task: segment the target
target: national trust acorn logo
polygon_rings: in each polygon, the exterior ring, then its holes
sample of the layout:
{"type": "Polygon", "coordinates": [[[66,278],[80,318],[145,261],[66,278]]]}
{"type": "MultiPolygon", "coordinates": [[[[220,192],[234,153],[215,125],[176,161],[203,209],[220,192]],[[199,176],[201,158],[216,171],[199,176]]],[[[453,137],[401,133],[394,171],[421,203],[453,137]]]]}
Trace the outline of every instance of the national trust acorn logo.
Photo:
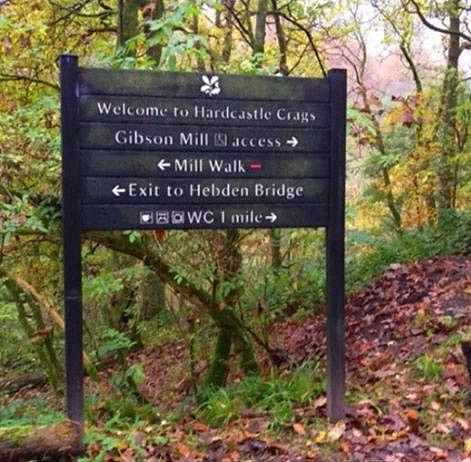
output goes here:
{"type": "Polygon", "coordinates": [[[221,88],[219,86],[219,78],[220,77],[216,76],[209,77],[203,74],[202,79],[204,84],[201,86],[200,91],[204,94],[208,95],[209,96],[213,96],[217,95],[221,92],[221,88]]]}

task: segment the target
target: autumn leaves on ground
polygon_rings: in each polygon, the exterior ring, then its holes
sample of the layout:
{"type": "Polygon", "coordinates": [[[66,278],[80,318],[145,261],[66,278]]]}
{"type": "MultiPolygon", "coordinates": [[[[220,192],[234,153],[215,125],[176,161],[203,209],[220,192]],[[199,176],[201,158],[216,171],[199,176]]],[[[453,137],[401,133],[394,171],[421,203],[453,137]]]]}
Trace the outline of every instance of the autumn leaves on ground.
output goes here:
{"type": "MultiPolygon", "coordinates": [[[[109,462],[205,461],[210,462],[275,461],[350,461],[423,462],[471,460],[471,420],[469,398],[470,383],[460,343],[471,335],[471,258],[442,256],[407,265],[392,264],[383,275],[350,297],[347,306],[348,405],[346,418],[334,425],[326,422],[326,399],[321,386],[316,397],[303,406],[295,407],[289,419],[283,420],[279,410],[264,408],[256,404],[248,406],[229,391],[220,394],[206,413],[198,409],[191,396],[191,385],[187,379],[188,349],[176,342],[134,352],[133,361],[143,363],[145,376],[140,386],[143,394],[168,417],[151,422],[145,418],[119,426],[122,411],[116,413],[115,422],[100,417],[101,403],[90,409],[94,426],[88,429],[87,461],[98,460],[109,462]]],[[[325,356],[324,319],[319,314],[302,317],[286,317],[274,323],[270,330],[273,343],[282,359],[286,373],[325,356]]],[[[315,374],[306,377],[323,381],[324,370],[321,365],[315,374]]],[[[270,378],[267,367],[262,381],[269,384],[270,378]]],[[[265,399],[276,389],[264,387],[265,399]]],[[[299,391],[303,389],[302,382],[297,382],[299,391]]]]}

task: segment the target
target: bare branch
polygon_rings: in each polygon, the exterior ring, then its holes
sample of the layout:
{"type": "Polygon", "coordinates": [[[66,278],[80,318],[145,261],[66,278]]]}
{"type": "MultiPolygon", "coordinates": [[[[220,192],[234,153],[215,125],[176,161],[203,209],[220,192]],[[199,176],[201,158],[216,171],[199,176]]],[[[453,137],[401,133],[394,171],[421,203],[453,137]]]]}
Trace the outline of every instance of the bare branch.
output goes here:
{"type": "MultiPolygon", "coordinates": [[[[430,29],[443,34],[457,36],[471,43],[471,36],[465,34],[459,31],[451,31],[447,29],[444,29],[433,24],[429,21],[427,19],[424,15],[419,6],[415,0],[408,0],[414,7],[415,11],[424,25],[430,29]]],[[[407,3],[403,3],[404,7],[407,7],[407,3]]]]}
{"type": "Polygon", "coordinates": [[[268,14],[281,16],[282,17],[302,31],[304,32],[315,55],[320,68],[322,73],[324,77],[327,77],[327,73],[324,66],[321,58],[320,53],[309,30],[303,25],[291,17],[284,13],[280,11],[269,11],[268,14]]]}
{"type": "Polygon", "coordinates": [[[60,89],[59,85],[40,79],[33,77],[18,75],[12,75],[8,74],[0,73],[0,81],[27,81],[31,83],[34,83],[47,86],[54,89],[54,90],[59,91],[60,89]]]}

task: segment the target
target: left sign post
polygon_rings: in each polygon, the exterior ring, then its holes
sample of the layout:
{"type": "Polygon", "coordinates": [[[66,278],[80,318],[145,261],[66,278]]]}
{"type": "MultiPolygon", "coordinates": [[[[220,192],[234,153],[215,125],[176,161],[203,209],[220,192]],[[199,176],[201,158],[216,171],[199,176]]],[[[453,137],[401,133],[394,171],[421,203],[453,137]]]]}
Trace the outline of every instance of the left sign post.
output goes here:
{"type": "Polygon", "coordinates": [[[84,375],[83,358],[81,263],[80,181],[80,165],[77,135],[79,127],[78,111],[79,107],[78,88],[78,60],[76,56],[68,55],[61,55],[60,60],[61,109],[62,169],[62,209],[63,213],[62,224],[63,242],[64,290],[65,344],[66,393],[67,414],[70,420],[78,424],[83,432],[84,412],[84,400],[83,379],[84,375]]]}

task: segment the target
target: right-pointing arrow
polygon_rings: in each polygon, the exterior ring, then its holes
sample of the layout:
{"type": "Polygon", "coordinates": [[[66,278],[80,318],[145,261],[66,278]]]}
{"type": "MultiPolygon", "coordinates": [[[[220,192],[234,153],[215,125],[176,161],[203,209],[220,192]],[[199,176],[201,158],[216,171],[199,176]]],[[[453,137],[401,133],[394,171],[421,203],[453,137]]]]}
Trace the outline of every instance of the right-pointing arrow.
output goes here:
{"type": "Polygon", "coordinates": [[[291,145],[292,148],[296,147],[298,143],[298,139],[294,136],[293,136],[285,142],[290,145],[291,145]]]}
{"type": "Polygon", "coordinates": [[[277,219],[277,215],[273,212],[271,212],[270,215],[264,216],[266,217],[264,218],[272,223],[274,223],[277,219]]]}

